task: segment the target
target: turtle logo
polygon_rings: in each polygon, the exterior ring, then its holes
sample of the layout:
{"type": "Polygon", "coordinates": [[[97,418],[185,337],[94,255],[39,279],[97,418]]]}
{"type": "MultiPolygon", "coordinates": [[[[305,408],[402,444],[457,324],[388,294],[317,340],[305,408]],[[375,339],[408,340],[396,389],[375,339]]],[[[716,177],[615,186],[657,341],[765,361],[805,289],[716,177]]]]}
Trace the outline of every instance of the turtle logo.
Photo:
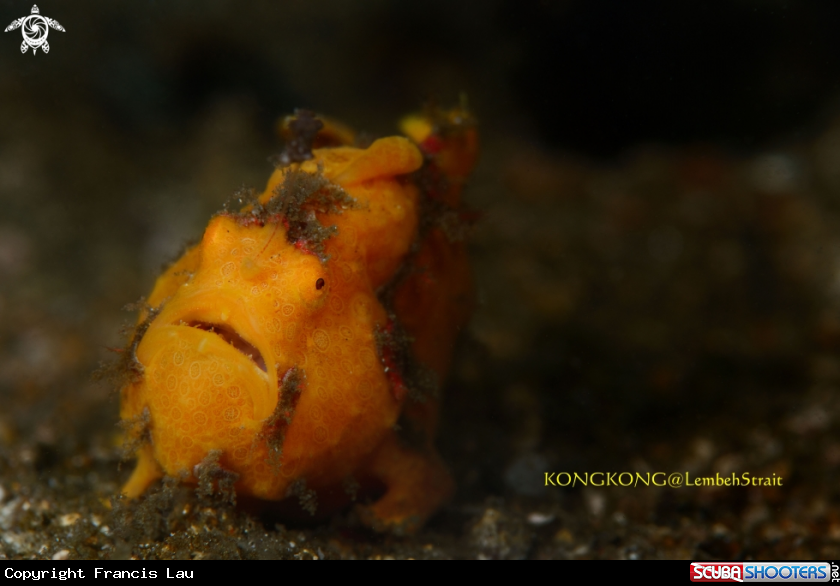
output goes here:
{"type": "Polygon", "coordinates": [[[49,44],[47,43],[48,29],[52,28],[61,32],[65,32],[65,29],[55,20],[40,15],[37,5],[33,5],[30,15],[15,20],[7,27],[4,32],[8,32],[16,29],[22,27],[23,42],[21,45],[21,52],[26,53],[27,49],[31,47],[34,55],[40,47],[46,55],[49,51],[49,44]]]}

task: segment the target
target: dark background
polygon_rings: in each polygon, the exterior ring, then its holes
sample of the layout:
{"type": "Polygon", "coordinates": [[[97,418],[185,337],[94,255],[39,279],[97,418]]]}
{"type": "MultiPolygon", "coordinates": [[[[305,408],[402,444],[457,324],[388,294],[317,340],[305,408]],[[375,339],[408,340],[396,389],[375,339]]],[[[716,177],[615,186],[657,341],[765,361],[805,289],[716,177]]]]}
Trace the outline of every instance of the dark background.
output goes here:
{"type": "MultiPolygon", "coordinates": [[[[107,506],[131,465],[119,466],[117,402],[112,384],[91,382],[90,373],[122,343],[120,324],[134,319],[119,308],[149,291],[162,263],[175,257],[235,188],[262,185],[272,170],[266,158],[283,148],[274,130],[278,118],[298,107],[314,108],[373,136],[393,133],[399,117],[431,98],[449,105],[465,93],[481,125],[483,156],[465,197],[484,216],[471,240],[479,307],[458,353],[445,401],[439,445],[459,484],[458,496],[417,539],[383,539],[358,531],[350,513],[326,525],[299,529],[322,557],[838,557],[840,546],[838,401],[840,133],[837,104],[840,75],[840,7],[837,3],[740,0],[698,2],[326,1],[49,2],[38,7],[67,30],[49,32],[50,53],[20,54],[20,30],[0,35],[0,538],[0,554],[9,557],[178,557],[287,557],[285,530],[240,512],[229,514],[230,531],[195,538],[189,523],[216,528],[206,515],[186,519],[175,512],[196,495],[165,489],[153,506],[166,527],[144,522],[148,510],[107,506]],[[544,471],[733,472],[784,476],[784,489],[545,489],[544,471]],[[266,531],[256,546],[252,522],[266,531]]],[[[30,13],[29,3],[0,0],[0,25],[30,13]]]]}

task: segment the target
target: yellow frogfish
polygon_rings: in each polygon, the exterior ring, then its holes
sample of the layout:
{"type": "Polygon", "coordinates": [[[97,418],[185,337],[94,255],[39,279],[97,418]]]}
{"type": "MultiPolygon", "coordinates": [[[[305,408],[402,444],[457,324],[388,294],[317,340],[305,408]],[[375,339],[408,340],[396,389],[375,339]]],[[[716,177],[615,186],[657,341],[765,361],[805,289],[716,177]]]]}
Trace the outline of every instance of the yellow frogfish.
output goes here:
{"type": "Polygon", "coordinates": [[[123,358],[131,375],[121,389],[121,415],[127,438],[137,453],[137,466],[121,491],[130,499],[140,496],[157,480],[167,475],[195,485],[207,468],[230,480],[237,496],[253,502],[278,501],[325,515],[349,504],[359,492],[358,516],[362,523],[378,531],[413,532],[450,497],[455,485],[432,444],[438,418],[439,390],[450,365],[455,339],[471,313],[473,298],[464,234],[472,219],[458,200],[477,155],[475,123],[464,107],[409,117],[400,123],[404,136],[383,137],[360,149],[351,130],[302,110],[284,122],[287,144],[263,193],[239,192],[209,223],[202,238],[158,278],[123,358]]]}

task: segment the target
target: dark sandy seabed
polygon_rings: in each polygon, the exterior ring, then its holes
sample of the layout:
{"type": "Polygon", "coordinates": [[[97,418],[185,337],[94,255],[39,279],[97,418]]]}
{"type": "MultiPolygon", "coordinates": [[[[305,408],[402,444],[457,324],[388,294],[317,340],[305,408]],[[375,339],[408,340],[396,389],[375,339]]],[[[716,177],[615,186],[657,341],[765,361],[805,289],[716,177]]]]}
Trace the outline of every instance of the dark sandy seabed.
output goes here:
{"type": "MultiPolygon", "coordinates": [[[[822,71],[803,68],[798,79],[778,78],[774,64],[743,63],[779,83],[730,89],[729,101],[747,119],[776,112],[766,104],[792,104],[800,118],[745,143],[686,131],[686,138],[614,135],[604,153],[593,150],[603,117],[587,111],[593,130],[582,143],[545,140],[546,128],[560,136],[532,82],[534,56],[551,45],[539,27],[581,18],[578,2],[541,3],[527,20],[504,0],[447,8],[445,3],[334,2],[292,3],[280,14],[267,2],[133,5],[127,15],[106,3],[41,5],[42,13],[59,20],[68,31],[50,33],[50,55],[19,55],[20,37],[0,36],[0,42],[0,206],[0,559],[333,559],[546,558],[837,559],[840,555],[840,433],[840,120],[827,92],[821,105],[796,108],[796,87],[819,93],[822,71]],[[391,133],[399,115],[417,106],[426,92],[452,103],[465,89],[482,124],[482,158],[465,197],[483,215],[471,239],[479,306],[462,339],[444,397],[438,445],[458,484],[457,496],[414,537],[378,535],[359,527],[351,510],[319,524],[293,524],[235,509],[228,498],[163,481],[139,503],[127,504],[115,496],[133,466],[121,459],[117,388],[90,376],[125,341],[119,330],[137,317],[119,309],[148,292],[160,266],[200,234],[209,217],[238,186],[262,186],[272,169],[265,159],[282,148],[271,127],[277,117],[301,105],[329,114],[375,136],[391,133]],[[784,479],[776,487],[545,487],[545,472],[749,474],[784,479]]],[[[791,22],[779,37],[795,44],[814,22],[777,2],[791,22]]],[[[8,21],[28,13],[29,6],[3,0],[0,15],[8,21]]],[[[557,59],[558,84],[574,53],[557,59]]],[[[778,65],[789,74],[797,63],[778,65]]]]}

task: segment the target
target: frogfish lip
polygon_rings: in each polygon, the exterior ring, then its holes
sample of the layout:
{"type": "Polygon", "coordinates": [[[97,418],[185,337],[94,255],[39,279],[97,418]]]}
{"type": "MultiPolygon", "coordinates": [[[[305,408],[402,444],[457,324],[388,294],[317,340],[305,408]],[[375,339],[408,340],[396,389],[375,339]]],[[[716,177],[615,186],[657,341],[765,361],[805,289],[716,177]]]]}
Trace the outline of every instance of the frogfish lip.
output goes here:
{"type": "Polygon", "coordinates": [[[274,409],[277,399],[277,385],[275,369],[271,362],[267,363],[264,355],[257,347],[246,340],[235,327],[221,320],[189,319],[171,323],[161,319],[161,314],[146,333],[137,349],[137,358],[144,367],[147,384],[150,388],[154,387],[153,396],[161,396],[173,393],[178,389],[178,394],[198,400],[202,392],[222,386],[233,385],[244,390],[249,395],[253,410],[248,409],[244,416],[260,421],[270,416],[274,409]]]}
{"type": "Polygon", "coordinates": [[[194,320],[186,323],[178,324],[195,328],[212,333],[220,337],[227,343],[246,356],[254,362],[262,371],[267,373],[267,369],[265,360],[258,348],[253,345],[240,335],[232,326],[225,324],[216,324],[204,321],[194,320]]]}

